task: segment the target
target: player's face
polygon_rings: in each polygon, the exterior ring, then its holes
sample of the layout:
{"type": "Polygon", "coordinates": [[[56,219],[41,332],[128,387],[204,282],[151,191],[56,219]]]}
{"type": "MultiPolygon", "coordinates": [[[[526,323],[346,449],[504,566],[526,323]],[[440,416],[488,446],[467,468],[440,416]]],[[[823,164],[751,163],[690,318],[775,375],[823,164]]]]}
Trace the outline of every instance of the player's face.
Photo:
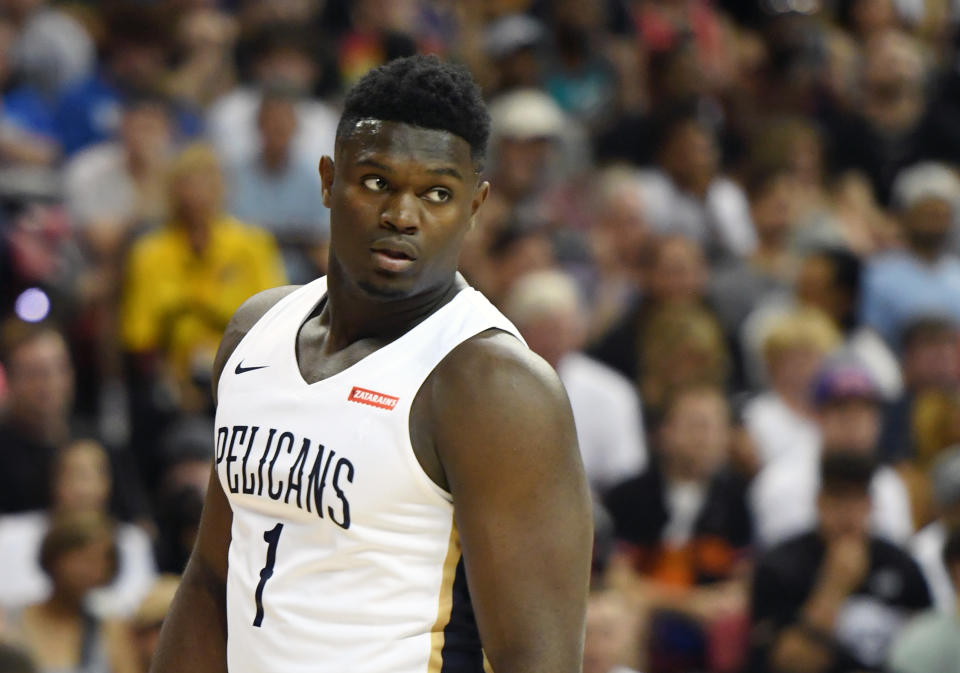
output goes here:
{"type": "Polygon", "coordinates": [[[363,119],[336,147],[336,165],[325,156],[320,165],[325,203],[330,209],[331,220],[330,269],[338,268],[354,285],[370,296],[387,300],[417,295],[451,283],[464,237],[489,190],[488,182],[480,182],[474,170],[468,142],[446,131],[424,129],[400,123],[363,119]]]}

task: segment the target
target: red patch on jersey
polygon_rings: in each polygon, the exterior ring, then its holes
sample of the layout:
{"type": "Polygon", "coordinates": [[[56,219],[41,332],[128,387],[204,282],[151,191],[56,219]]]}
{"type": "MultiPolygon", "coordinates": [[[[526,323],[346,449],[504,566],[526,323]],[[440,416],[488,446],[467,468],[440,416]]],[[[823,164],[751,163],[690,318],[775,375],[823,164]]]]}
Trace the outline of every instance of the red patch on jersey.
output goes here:
{"type": "Polygon", "coordinates": [[[398,398],[355,386],[352,389],[348,397],[348,401],[356,402],[388,410],[393,410],[398,402],[398,398]]]}

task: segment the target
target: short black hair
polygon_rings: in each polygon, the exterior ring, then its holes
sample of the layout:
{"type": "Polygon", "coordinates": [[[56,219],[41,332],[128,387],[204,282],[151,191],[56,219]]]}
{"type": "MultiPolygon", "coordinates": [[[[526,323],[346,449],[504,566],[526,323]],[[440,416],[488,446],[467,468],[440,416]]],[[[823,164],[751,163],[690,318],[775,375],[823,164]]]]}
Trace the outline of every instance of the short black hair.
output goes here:
{"type": "Polygon", "coordinates": [[[870,486],[876,467],[875,462],[869,457],[854,451],[843,450],[825,454],[822,458],[820,467],[821,485],[821,492],[827,492],[833,494],[846,494],[857,493],[868,494],[870,486]]]}
{"type": "Polygon", "coordinates": [[[849,331],[857,326],[858,318],[856,314],[856,308],[859,304],[863,277],[863,263],[859,257],[847,248],[833,245],[814,246],[805,257],[822,259],[830,265],[832,271],[833,281],[840,289],[848,293],[850,301],[850,310],[841,319],[841,325],[844,331],[849,331]]]}
{"type": "Polygon", "coordinates": [[[834,281],[841,287],[850,293],[855,302],[860,293],[863,273],[863,263],[859,257],[847,248],[825,246],[814,253],[831,263],[834,273],[834,281]]]}
{"type": "Polygon", "coordinates": [[[682,100],[682,101],[669,105],[654,117],[655,141],[655,152],[660,155],[672,142],[679,131],[689,126],[695,126],[716,141],[717,137],[716,129],[702,113],[696,101],[682,100]]]}
{"type": "Polygon", "coordinates": [[[403,123],[424,128],[446,131],[462,138],[470,145],[472,159],[478,170],[482,167],[490,131],[490,117],[478,86],[467,69],[461,66],[442,61],[435,56],[415,55],[393,60],[368,72],[347,94],[342,115],[337,128],[336,138],[338,142],[350,133],[358,121],[370,119],[403,123]]]}

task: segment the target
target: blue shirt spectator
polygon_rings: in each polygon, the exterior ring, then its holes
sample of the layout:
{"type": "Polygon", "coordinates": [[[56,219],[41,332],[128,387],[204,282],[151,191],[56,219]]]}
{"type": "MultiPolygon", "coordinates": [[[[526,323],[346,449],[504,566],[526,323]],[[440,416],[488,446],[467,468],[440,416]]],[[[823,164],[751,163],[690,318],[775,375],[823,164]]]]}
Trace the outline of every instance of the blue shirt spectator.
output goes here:
{"type": "MultiPolygon", "coordinates": [[[[119,128],[123,104],[128,98],[155,95],[164,89],[170,46],[161,27],[164,15],[159,7],[143,3],[118,3],[104,12],[106,36],[100,68],[64,89],[58,103],[57,124],[64,155],[68,157],[88,145],[114,139],[119,128]]],[[[173,104],[174,129],[187,138],[196,135],[201,131],[201,117],[187,108],[173,104]]]]}
{"type": "Polygon", "coordinates": [[[863,322],[879,331],[889,343],[895,344],[900,332],[909,321],[921,316],[938,315],[960,320],[960,259],[947,251],[947,241],[952,224],[955,204],[960,196],[960,180],[944,165],[926,161],[901,171],[893,186],[893,200],[901,223],[906,246],[903,250],[879,256],[868,264],[862,298],[861,315],[863,322]]]}
{"type": "Polygon", "coordinates": [[[230,212],[239,219],[270,229],[279,239],[296,237],[309,239],[326,238],[329,222],[329,214],[322,202],[320,178],[315,166],[294,160],[278,172],[272,171],[256,156],[249,161],[235,166],[231,173],[230,192],[230,212]]]}
{"type": "Polygon", "coordinates": [[[862,313],[863,321],[879,331],[889,343],[895,344],[902,329],[915,318],[932,315],[944,315],[960,322],[960,259],[948,254],[933,263],[927,263],[907,252],[895,252],[880,257],[868,264],[863,298],[862,313]]]}
{"type": "MultiPolygon", "coordinates": [[[[65,156],[69,156],[92,144],[114,139],[119,129],[124,103],[128,96],[119,85],[114,83],[105,72],[100,72],[68,88],[61,99],[56,111],[56,123],[57,131],[65,156]]],[[[183,137],[194,137],[202,131],[202,118],[186,109],[173,107],[175,127],[183,137]]]]}
{"type": "Polygon", "coordinates": [[[54,139],[56,135],[53,113],[51,108],[40,93],[26,87],[18,87],[2,95],[2,114],[4,126],[8,124],[32,135],[46,139],[54,139]]]}
{"type": "Polygon", "coordinates": [[[298,124],[295,102],[287,93],[267,92],[261,101],[257,117],[260,145],[260,151],[235,164],[230,172],[229,197],[229,211],[240,220],[258,225],[272,231],[281,247],[288,276],[294,281],[305,282],[317,275],[317,264],[311,260],[311,249],[326,242],[329,226],[329,213],[322,201],[322,185],[315,165],[297,157],[292,147],[298,124]]]}

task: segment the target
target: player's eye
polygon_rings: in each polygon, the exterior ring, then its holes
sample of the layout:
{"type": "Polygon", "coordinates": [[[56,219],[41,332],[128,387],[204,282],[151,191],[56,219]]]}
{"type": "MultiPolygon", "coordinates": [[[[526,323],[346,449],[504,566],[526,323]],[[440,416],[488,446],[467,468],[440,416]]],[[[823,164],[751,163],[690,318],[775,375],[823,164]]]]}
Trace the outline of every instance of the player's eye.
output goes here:
{"type": "Polygon", "coordinates": [[[444,203],[448,201],[452,198],[452,194],[448,189],[436,187],[429,190],[422,197],[433,203],[444,203]]]}
{"type": "Polygon", "coordinates": [[[378,176],[371,176],[363,178],[362,184],[368,189],[375,192],[381,192],[387,189],[388,185],[387,181],[383,178],[378,176]]]}

